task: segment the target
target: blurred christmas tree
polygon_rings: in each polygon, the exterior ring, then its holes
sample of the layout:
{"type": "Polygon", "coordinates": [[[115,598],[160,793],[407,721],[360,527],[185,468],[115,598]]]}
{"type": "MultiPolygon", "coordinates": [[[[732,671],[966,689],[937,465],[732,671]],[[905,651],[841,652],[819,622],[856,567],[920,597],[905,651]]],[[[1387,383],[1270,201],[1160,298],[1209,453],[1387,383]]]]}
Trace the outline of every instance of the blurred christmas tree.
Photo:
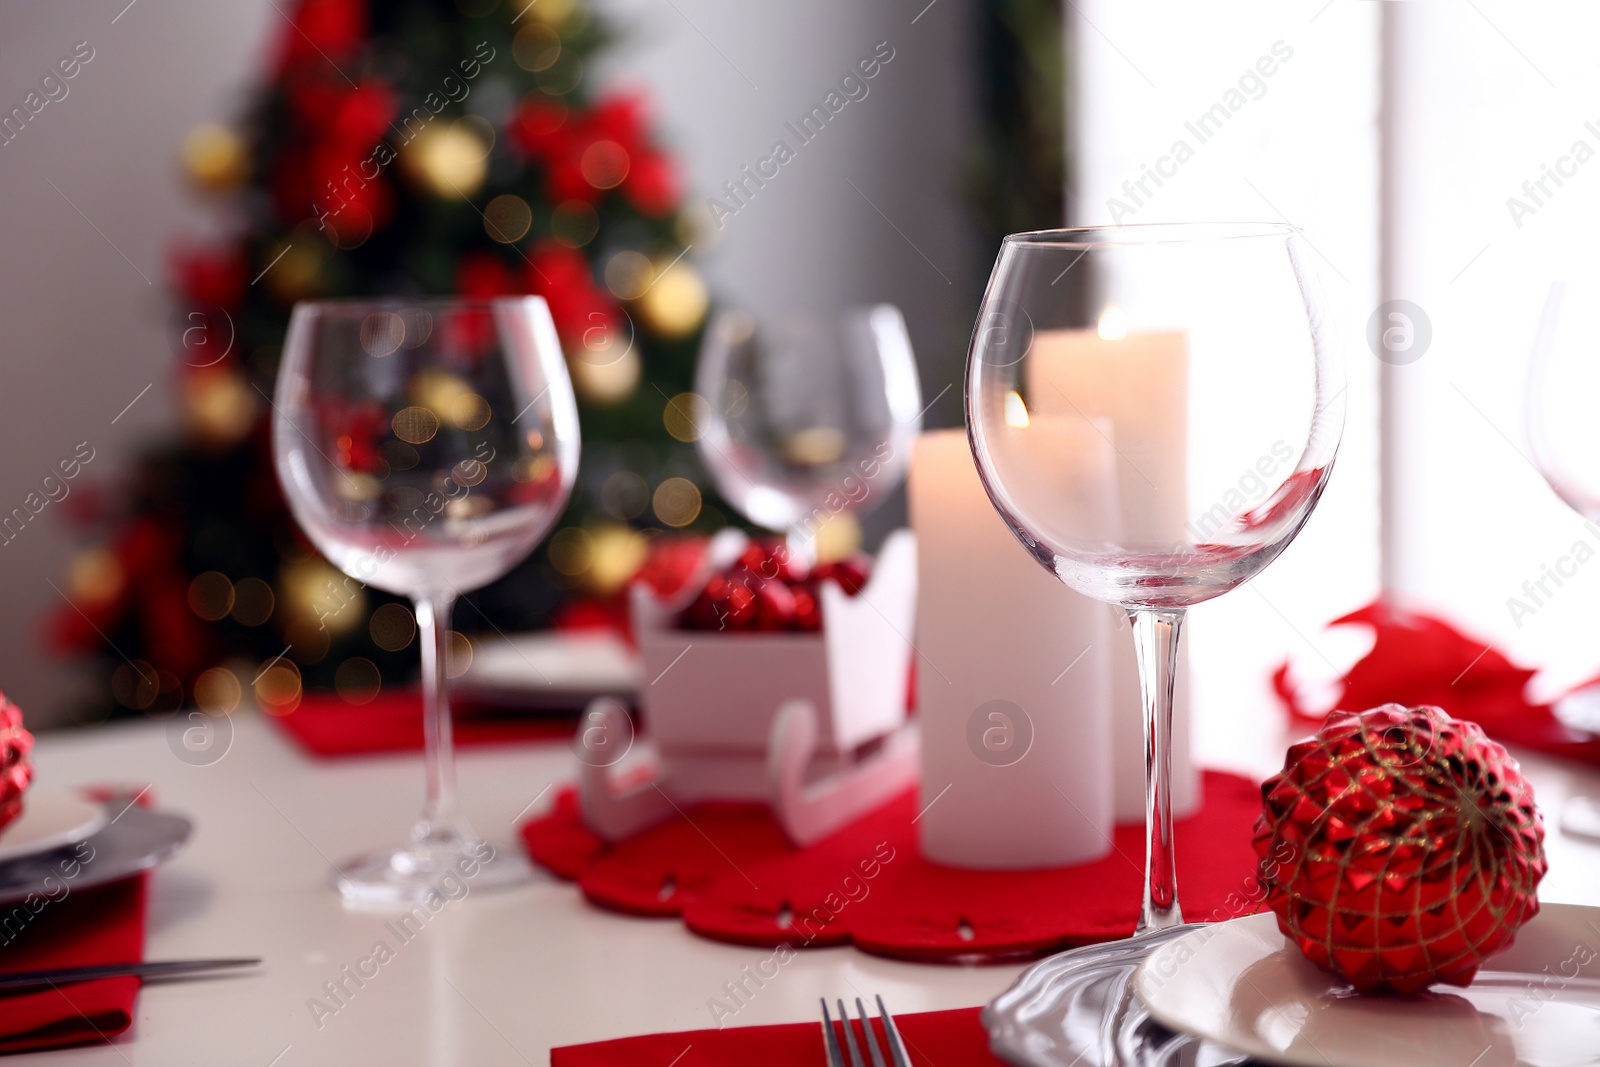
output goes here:
{"type": "Polygon", "coordinates": [[[968,154],[966,184],[975,219],[985,240],[997,245],[1006,234],[1063,226],[1069,170],[1067,136],[1068,50],[1063,48],[1063,11],[1057,0],[979,0],[973,12],[980,125],[968,154]]]}
{"type": "Polygon", "coordinates": [[[457,607],[458,626],[506,630],[544,624],[578,602],[608,612],[657,531],[715,528],[724,517],[702,494],[680,394],[689,389],[708,294],[683,252],[691,243],[671,164],[650,137],[638,97],[596,93],[586,68],[613,35],[581,0],[304,0],[290,10],[265,86],[238,127],[202,126],[184,143],[184,164],[193,181],[219,202],[235,235],[219,244],[179,249],[173,256],[178,387],[185,424],[182,439],[152,451],[139,465],[126,496],[99,507],[100,545],[79,556],[69,576],[73,605],[53,621],[51,641],[64,654],[94,657],[104,677],[79,716],[168,711],[185,703],[222,711],[253,698],[267,710],[292,711],[303,690],[334,687],[356,701],[415,670],[414,623],[407,604],[369,588],[350,604],[341,576],[313,551],[288,518],[272,470],[268,437],[269,397],[291,306],[299,299],[384,294],[542,295],[550,302],[582,408],[583,463],[571,508],[544,549],[517,572],[457,607]]]}

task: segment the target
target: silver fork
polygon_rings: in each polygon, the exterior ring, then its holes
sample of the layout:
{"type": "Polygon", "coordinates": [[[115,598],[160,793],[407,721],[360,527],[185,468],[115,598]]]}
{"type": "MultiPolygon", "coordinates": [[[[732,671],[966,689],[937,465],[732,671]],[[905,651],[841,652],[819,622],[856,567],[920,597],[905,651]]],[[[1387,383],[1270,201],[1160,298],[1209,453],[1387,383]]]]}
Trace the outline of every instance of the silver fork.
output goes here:
{"type": "MultiPolygon", "coordinates": [[[[855,1002],[865,1045],[873,1067],[911,1067],[904,1044],[893,1018],[886,1008],[880,995],[875,1000],[886,1037],[889,1059],[887,1063],[862,1001],[858,996],[855,1002]]],[[[853,1028],[843,1000],[836,1000],[839,1018],[849,1059],[847,1065],[825,998],[821,1000],[825,1049],[829,1067],[866,1067],[856,1041],[853,1028]]]]}

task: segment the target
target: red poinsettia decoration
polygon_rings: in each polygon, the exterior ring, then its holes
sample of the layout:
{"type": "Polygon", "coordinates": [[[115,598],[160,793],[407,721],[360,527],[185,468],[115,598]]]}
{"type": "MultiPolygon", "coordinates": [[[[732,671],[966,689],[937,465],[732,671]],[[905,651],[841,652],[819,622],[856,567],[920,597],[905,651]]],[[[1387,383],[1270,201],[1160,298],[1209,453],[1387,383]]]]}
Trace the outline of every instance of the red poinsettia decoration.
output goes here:
{"type": "Polygon", "coordinates": [[[208,248],[179,245],[170,254],[170,272],[178,294],[185,303],[199,307],[213,305],[231,311],[242,302],[249,279],[248,268],[242,250],[232,245],[208,248]]]}
{"type": "MultiPolygon", "coordinates": [[[[1336,619],[1330,626],[1359,625],[1370,627],[1376,637],[1371,651],[1344,674],[1332,711],[1356,711],[1390,702],[1411,706],[1430,705],[1442,707],[1455,717],[1475,722],[1500,740],[1592,762],[1600,762],[1600,741],[1569,729],[1554,716],[1550,706],[1529,700],[1525,690],[1535,671],[1515,665],[1490,643],[1468,636],[1438,617],[1409,610],[1381,600],[1336,619]]],[[[1292,681],[1288,662],[1274,673],[1273,686],[1293,720],[1320,725],[1329,709],[1312,708],[1292,681]]]]}
{"type": "Polygon", "coordinates": [[[585,335],[611,337],[616,336],[618,311],[616,303],[607,292],[596,284],[589,262],[580,251],[551,242],[543,242],[534,248],[529,257],[528,284],[532,291],[546,298],[558,332],[569,345],[581,344],[585,335]]]}
{"type": "Polygon", "coordinates": [[[545,297],[558,332],[569,348],[583,344],[586,337],[614,337],[618,329],[620,313],[616,302],[607,291],[596,284],[590,264],[580,251],[552,242],[541,242],[528,253],[524,269],[520,274],[495,253],[479,252],[465,254],[457,264],[456,287],[463,296],[481,299],[530,293],[545,297]]]}
{"type": "Polygon", "coordinates": [[[468,252],[459,258],[456,268],[456,291],[464,297],[482,299],[519,294],[527,291],[516,275],[499,255],[487,252],[468,252]]]}
{"type": "Polygon", "coordinates": [[[350,57],[365,42],[368,32],[368,12],[366,0],[303,0],[284,16],[289,19],[292,31],[279,35],[280,51],[276,65],[279,78],[300,67],[314,67],[319,64],[337,63],[341,59],[350,57]]]}
{"type": "Polygon", "coordinates": [[[545,164],[551,199],[595,203],[608,189],[617,188],[642,214],[660,217],[676,209],[680,195],[674,168],[649,140],[643,99],[634,93],[616,93],[604,98],[588,111],[570,111],[564,104],[535,99],[523,103],[508,129],[512,143],[526,156],[545,164]]]}

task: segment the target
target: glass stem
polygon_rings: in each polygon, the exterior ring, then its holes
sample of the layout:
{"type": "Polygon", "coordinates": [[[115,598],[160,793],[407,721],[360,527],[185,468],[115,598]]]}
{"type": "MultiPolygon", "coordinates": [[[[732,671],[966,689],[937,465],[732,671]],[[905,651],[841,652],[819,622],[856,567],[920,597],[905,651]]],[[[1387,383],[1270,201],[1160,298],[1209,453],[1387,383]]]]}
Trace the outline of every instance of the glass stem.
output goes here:
{"type": "Polygon", "coordinates": [[[1178,899],[1171,806],[1173,700],[1178,650],[1184,609],[1130,609],[1129,614],[1134,632],[1144,715],[1146,846],[1144,898],[1136,934],[1165,929],[1183,923],[1178,899]]]}
{"type": "Polygon", "coordinates": [[[426,784],[426,802],[422,818],[413,835],[419,843],[458,835],[463,826],[458,813],[452,726],[447,687],[447,660],[453,595],[433,595],[419,598],[415,606],[421,652],[426,784]]]}

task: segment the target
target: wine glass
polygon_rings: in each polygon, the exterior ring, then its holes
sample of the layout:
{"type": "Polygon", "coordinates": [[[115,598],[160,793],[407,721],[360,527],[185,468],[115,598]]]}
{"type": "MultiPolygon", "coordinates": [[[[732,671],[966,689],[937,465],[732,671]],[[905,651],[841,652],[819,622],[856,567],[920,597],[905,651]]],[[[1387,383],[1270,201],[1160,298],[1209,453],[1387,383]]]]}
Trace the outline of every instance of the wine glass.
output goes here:
{"type": "Polygon", "coordinates": [[[458,810],[446,671],[451,609],[456,596],[502,576],[536,546],[560,516],[570,493],[580,454],[578,416],[560,344],[542,297],[487,300],[385,299],[297,303],[291,318],[276,390],[273,436],[276,469],[292,514],[315,546],[349,577],[415,600],[421,657],[425,733],[426,805],[406,844],[340,865],[335,883],[348,900],[377,902],[425,900],[449,876],[478,889],[521,881],[530,871],[517,853],[494,853],[458,810]]]}
{"type": "Polygon", "coordinates": [[[1297,229],[1276,224],[1181,224],[1089,228],[1014,234],[1003,240],[968,351],[966,390],[969,442],[991,502],[1026,550],[1071,589],[1128,610],[1133,626],[1143,701],[1147,816],[1144,896],[1136,934],[1173,929],[1182,924],[1175,871],[1170,800],[1172,698],[1179,640],[1186,609],[1246,582],[1284,550],[1308,519],[1329,477],[1342,430],[1345,391],[1321,295],[1297,229]]]}
{"type": "MultiPolygon", "coordinates": [[[[1594,414],[1594,398],[1600,395],[1600,277],[1589,276],[1554,282],[1548,293],[1530,362],[1527,395],[1527,423],[1533,461],[1556,495],[1590,523],[1600,522],[1600,421],[1594,414]]],[[[1600,683],[1575,690],[1557,702],[1553,712],[1568,725],[1589,734],[1600,734],[1600,683]]],[[[1562,829],[1591,838],[1600,838],[1600,802],[1590,795],[1574,795],[1561,812],[1562,829]]]]}
{"type": "Polygon", "coordinates": [[[834,516],[876,506],[904,477],[911,445],[921,428],[921,393],[904,317],[893,306],[882,304],[835,314],[794,314],[759,323],[745,312],[720,313],[709,328],[696,369],[696,391],[706,404],[698,442],[700,453],[722,495],[755,524],[786,533],[789,551],[801,559],[814,560],[816,532],[834,516]]]}

